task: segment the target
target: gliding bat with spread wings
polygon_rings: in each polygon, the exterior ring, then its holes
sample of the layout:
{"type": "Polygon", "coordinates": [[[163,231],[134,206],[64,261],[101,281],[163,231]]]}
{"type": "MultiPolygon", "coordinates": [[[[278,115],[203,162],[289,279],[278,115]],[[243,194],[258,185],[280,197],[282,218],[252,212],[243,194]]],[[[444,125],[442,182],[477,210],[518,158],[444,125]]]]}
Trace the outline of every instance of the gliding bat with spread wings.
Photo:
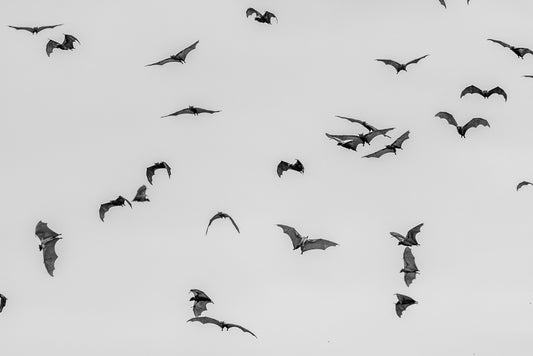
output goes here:
{"type": "Polygon", "coordinates": [[[396,154],[397,149],[402,149],[402,146],[403,142],[409,138],[409,131],[407,131],[398,138],[390,145],[386,145],[386,147],[385,148],[371,154],[362,157],[367,158],[379,158],[384,155],[388,153],[392,153],[396,154]]]}
{"type": "Polygon", "coordinates": [[[527,185],[532,185],[533,187],[533,183],[527,181],[523,181],[519,183],[516,188],[517,191],[523,187],[527,185]]]}
{"type": "Polygon", "coordinates": [[[32,27],[27,27],[11,26],[7,26],[17,30],[24,30],[29,32],[33,34],[36,34],[46,29],[51,29],[60,26],[64,25],[62,24],[59,24],[55,25],[42,26],[32,27]]]}
{"type": "Polygon", "coordinates": [[[257,337],[254,333],[247,329],[241,326],[236,324],[226,323],[223,321],[219,321],[213,318],[207,317],[196,317],[188,320],[188,322],[192,322],[196,321],[201,323],[204,324],[213,324],[219,326],[222,330],[223,331],[225,327],[228,330],[234,327],[239,329],[244,332],[249,333],[255,337],[257,338],[257,337]]]}
{"type": "Polygon", "coordinates": [[[46,52],[48,57],[50,57],[50,55],[53,51],[55,49],[68,50],[72,50],[76,47],[74,47],[74,43],[76,42],[80,43],[78,39],[72,35],[66,34],[63,42],[59,43],[53,40],[49,40],[46,47],[46,52]]]}
{"type": "Polygon", "coordinates": [[[390,236],[391,235],[399,241],[397,245],[412,246],[417,246],[419,245],[416,239],[416,235],[420,232],[421,228],[423,225],[423,223],[420,224],[414,227],[409,230],[406,236],[404,236],[396,232],[390,232],[390,236]]]}
{"type": "Polygon", "coordinates": [[[194,294],[190,299],[190,301],[194,301],[193,310],[195,317],[197,317],[201,316],[202,312],[206,311],[207,309],[206,305],[209,303],[213,303],[211,299],[202,291],[198,289],[191,289],[190,292],[194,294]]]}
{"type": "Polygon", "coordinates": [[[376,61],[379,61],[385,63],[386,65],[390,65],[394,67],[398,74],[402,71],[407,71],[407,67],[408,65],[417,63],[421,60],[425,58],[430,55],[425,55],[423,56],[418,58],[404,64],[399,63],[393,60],[387,59],[376,59],[376,61]]]}
{"type": "Polygon", "coordinates": [[[231,216],[223,212],[219,212],[213,216],[209,221],[206,231],[206,236],[208,232],[208,230],[212,222],[218,219],[225,218],[229,218],[231,222],[239,234],[240,232],[240,231],[237,225],[231,216]]]}
{"type": "Polygon", "coordinates": [[[490,90],[482,90],[477,87],[473,85],[471,85],[467,87],[462,91],[460,96],[461,98],[467,94],[478,94],[485,98],[486,99],[490,97],[491,95],[495,94],[502,95],[504,98],[506,102],[507,100],[507,95],[505,91],[501,88],[500,87],[496,87],[490,90]]]}
{"type": "Polygon", "coordinates": [[[248,8],[246,12],[247,19],[250,15],[255,15],[255,16],[254,20],[260,23],[272,24],[271,23],[271,18],[275,18],[278,23],[278,21],[277,17],[272,13],[266,10],[264,14],[262,14],[253,8],[248,8]]]}
{"type": "Polygon", "coordinates": [[[291,164],[281,160],[277,167],[277,173],[280,178],[284,172],[288,170],[293,170],[302,174],[304,173],[304,167],[302,163],[297,158],[295,164],[291,164]]]}
{"type": "Polygon", "coordinates": [[[55,245],[59,239],[62,239],[59,234],[48,228],[47,223],[39,221],[36,226],[35,230],[35,234],[40,240],[39,250],[43,252],[44,265],[49,275],[53,277],[53,273],[55,268],[55,261],[57,260],[58,256],[55,251],[55,245]]]}
{"type": "Polygon", "coordinates": [[[110,208],[118,206],[125,206],[125,202],[126,203],[132,208],[131,204],[128,200],[121,196],[118,196],[117,198],[101,205],[99,209],[99,216],[103,223],[106,212],[110,209],[110,208]]]}
{"type": "Polygon", "coordinates": [[[190,52],[196,48],[196,46],[199,42],[200,41],[196,41],[196,42],[184,49],[179,52],[178,53],[160,61],[151,64],[145,65],[147,66],[162,65],[173,62],[185,63],[185,60],[187,56],[190,52]]]}
{"type": "Polygon", "coordinates": [[[299,234],[297,230],[292,227],[286,225],[278,224],[278,227],[282,228],[283,232],[289,236],[292,242],[293,246],[293,250],[300,248],[302,254],[307,251],[314,249],[320,249],[324,250],[330,247],[339,245],[336,243],[328,240],[322,239],[309,239],[308,236],[303,237],[299,234]]]}
{"type": "Polygon", "coordinates": [[[444,112],[439,112],[434,116],[444,119],[451,125],[455,126],[459,135],[463,138],[465,138],[466,133],[470,128],[474,128],[480,126],[490,127],[488,121],[482,118],[473,118],[467,123],[463,126],[459,126],[454,118],[450,113],[444,112]]]}
{"type": "Polygon", "coordinates": [[[511,50],[511,51],[521,59],[523,59],[525,55],[529,54],[533,54],[533,51],[528,48],[520,47],[515,47],[508,44],[502,41],[493,39],[488,39],[488,41],[491,41],[511,50]]]}
{"type": "Polygon", "coordinates": [[[339,146],[356,151],[358,146],[361,144],[363,145],[368,144],[375,138],[382,135],[386,137],[390,137],[386,134],[394,128],[386,128],[388,129],[383,129],[371,131],[365,134],[353,135],[333,135],[326,133],[327,137],[336,141],[339,146]]]}
{"type": "Polygon", "coordinates": [[[166,169],[169,179],[171,176],[171,168],[166,162],[162,161],[154,164],[153,165],[146,168],[146,175],[149,182],[152,186],[152,180],[156,170],[161,169],[166,169]]]}
{"type": "Polygon", "coordinates": [[[219,110],[211,110],[200,108],[195,107],[193,106],[189,106],[189,107],[161,117],[161,118],[165,118],[171,116],[175,116],[183,114],[192,114],[195,116],[197,116],[202,113],[206,113],[211,114],[216,113],[221,111],[219,110]]]}

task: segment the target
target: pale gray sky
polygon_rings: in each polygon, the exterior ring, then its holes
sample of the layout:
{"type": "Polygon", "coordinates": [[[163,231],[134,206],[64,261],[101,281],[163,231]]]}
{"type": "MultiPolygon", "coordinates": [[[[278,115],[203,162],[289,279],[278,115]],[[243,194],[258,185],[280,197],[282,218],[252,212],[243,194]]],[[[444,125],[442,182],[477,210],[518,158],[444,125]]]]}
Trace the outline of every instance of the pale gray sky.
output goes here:
{"type": "Polygon", "coordinates": [[[0,252],[0,292],[10,299],[0,317],[1,353],[6,356],[49,355],[258,355],[433,355],[530,356],[533,350],[533,259],[532,188],[515,191],[517,182],[533,178],[530,106],[533,81],[520,76],[533,73],[533,56],[522,60],[486,38],[496,38],[517,46],[533,47],[533,3],[528,0],[450,0],[446,11],[436,0],[266,1],[41,1],[9,0],[2,3],[0,39],[4,49],[0,71],[1,116],[0,149],[4,168],[2,206],[4,232],[0,252]],[[381,127],[395,127],[392,138],[411,130],[402,152],[377,159],[360,158],[389,142],[381,137],[357,153],[337,147],[324,133],[356,133],[365,131],[333,115],[355,116],[381,127]],[[98,205],[120,194],[131,199],[140,185],[146,184],[145,167],[163,159],[174,169],[172,179],[159,171],[147,193],[152,202],[109,211],[104,224],[98,218],[98,205]],[[258,335],[258,340],[237,330],[222,333],[215,326],[185,323],[193,315],[188,290],[199,287],[214,300],[205,315],[244,325],[258,335]],[[403,249],[389,235],[390,231],[404,232],[421,222],[425,223],[413,252],[421,273],[408,289],[400,273],[403,249]],[[54,279],[47,275],[33,230],[40,219],[62,235],[54,279]],[[292,225],[305,235],[333,240],[341,246],[299,255],[277,224],[292,225]],[[478,115],[487,119],[492,127],[473,129],[464,140],[443,120],[433,117],[439,111],[450,111],[461,124],[478,115]],[[472,83],[486,89],[499,85],[507,91],[509,99],[468,96],[459,100],[461,90],[472,83]],[[81,41],[72,52],[56,51],[48,58],[44,52],[48,38],[61,41],[65,32],[81,41]],[[144,67],[200,40],[185,64],[144,67]],[[158,117],[190,105],[223,111],[214,115],[162,119],[158,117]],[[373,59],[388,58],[405,61],[430,53],[429,57],[400,74],[373,59]],[[247,7],[275,12],[280,24],[263,25],[245,17],[247,7]],[[420,302],[398,318],[394,313],[395,293],[407,294],[420,302]],[[305,175],[289,171],[279,180],[276,163],[297,158],[305,165],[305,175]],[[217,221],[204,236],[208,220],[217,211],[229,212],[242,230],[238,235],[228,221],[217,221]],[[33,35],[6,26],[57,24],[65,25],[33,35]]]}

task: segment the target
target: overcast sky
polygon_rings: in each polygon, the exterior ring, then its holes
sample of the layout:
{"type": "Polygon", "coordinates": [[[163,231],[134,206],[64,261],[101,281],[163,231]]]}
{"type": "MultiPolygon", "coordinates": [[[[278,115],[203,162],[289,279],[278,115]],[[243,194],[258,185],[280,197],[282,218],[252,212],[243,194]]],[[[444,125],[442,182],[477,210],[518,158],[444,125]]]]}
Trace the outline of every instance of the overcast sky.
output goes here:
{"type": "Polygon", "coordinates": [[[522,60],[487,37],[533,49],[533,2],[526,0],[448,0],[448,10],[434,0],[161,1],[5,1],[0,16],[1,63],[0,148],[2,160],[2,242],[0,250],[0,292],[10,299],[0,318],[1,353],[6,356],[181,355],[340,355],[525,356],[533,353],[533,257],[532,187],[514,191],[519,180],[533,180],[533,122],[530,116],[533,80],[521,77],[533,73],[533,55],[522,60]],[[382,137],[355,152],[338,147],[324,134],[356,134],[365,130],[334,115],[359,117],[381,128],[394,127],[393,139],[410,129],[411,137],[400,152],[377,159],[360,158],[391,142],[382,137]],[[132,200],[138,186],[146,184],[145,167],[164,160],[174,169],[171,179],[159,170],[147,192],[151,202],[110,210],[103,224],[98,217],[98,205],[122,195],[132,200]],[[235,329],[222,333],[216,326],[185,322],[192,316],[189,289],[200,288],[214,300],[204,315],[241,324],[256,333],[258,340],[235,329]],[[400,273],[403,250],[388,232],[404,232],[423,221],[418,247],[412,249],[421,273],[408,289],[400,273]],[[40,219],[65,238],[58,242],[55,278],[47,275],[33,230],[40,219]],[[276,224],[292,225],[304,235],[336,241],[340,246],[300,255],[276,224]],[[444,120],[433,117],[439,110],[451,112],[461,125],[476,116],[487,119],[492,127],[471,129],[464,140],[444,120]],[[499,85],[510,95],[507,103],[501,97],[459,96],[462,89],[472,83],[486,90],[499,85]],[[48,59],[44,49],[49,38],[61,42],[65,32],[80,40],[74,51],[55,51],[48,59]],[[145,67],[200,40],[185,64],[145,67]],[[275,12],[280,24],[264,25],[244,16],[248,7],[275,12]],[[222,111],[214,115],[159,118],[189,105],[222,111]],[[430,56],[400,74],[374,58],[389,58],[404,62],[426,54],[430,56]],[[305,175],[290,171],[278,179],[275,168],[280,159],[292,162],[297,158],[305,165],[305,175]],[[394,312],[395,293],[406,294],[419,301],[399,319],[394,312]],[[36,35],[11,29],[7,25],[32,26],[58,23],[65,25],[36,35]],[[228,220],[215,221],[205,237],[207,222],[218,210],[231,214],[241,229],[238,235],[228,220]]]}

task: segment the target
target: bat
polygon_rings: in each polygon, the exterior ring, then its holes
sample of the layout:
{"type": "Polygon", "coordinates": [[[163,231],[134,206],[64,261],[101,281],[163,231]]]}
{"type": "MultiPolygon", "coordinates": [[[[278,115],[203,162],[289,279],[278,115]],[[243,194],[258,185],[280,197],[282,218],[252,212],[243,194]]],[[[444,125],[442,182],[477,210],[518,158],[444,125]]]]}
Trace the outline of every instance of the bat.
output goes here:
{"type": "Polygon", "coordinates": [[[516,188],[517,191],[523,187],[524,186],[529,185],[533,185],[533,183],[527,181],[523,181],[519,183],[516,188]]]}
{"type": "Polygon", "coordinates": [[[399,63],[395,61],[387,59],[376,59],[376,61],[379,61],[392,66],[396,69],[398,75],[401,71],[407,71],[407,67],[408,65],[417,63],[424,58],[425,58],[430,55],[425,55],[423,56],[418,58],[404,64],[399,63]]]}
{"type": "Polygon", "coordinates": [[[410,246],[417,246],[419,245],[416,239],[416,235],[420,232],[421,228],[423,225],[423,223],[420,224],[410,229],[405,237],[402,235],[396,232],[390,232],[390,236],[391,235],[399,241],[397,245],[410,246]]]}
{"type": "Polygon", "coordinates": [[[302,163],[297,159],[296,158],[296,162],[294,164],[290,164],[284,161],[280,161],[280,162],[277,167],[277,173],[280,178],[284,172],[289,170],[293,170],[302,174],[304,173],[304,167],[302,163]]]}
{"type": "Polygon", "coordinates": [[[0,294],[0,313],[2,312],[4,307],[6,306],[7,298],[2,294],[0,294]]]}
{"type": "Polygon", "coordinates": [[[50,57],[50,55],[53,51],[54,49],[69,50],[73,50],[74,48],[74,43],[76,42],[80,43],[78,39],[72,35],[66,34],[65,33],[65,37],[62,43],[59,43],[53,40],[49,40],[49,41],[46,46],[46,52],[48,57],[50,57]]]}
{"type": "Polygon", "coordinates": [[[225,218],[229,218],[231,222],[239,234],[240,232],[240,231],[237,225],[231,216],[223,212],[218,212],[210,219],[206,230],[206,236],[208,232],[208,230],[212,222],[218,219],[225,218]]]}
{"type": "Polygon", "coordinates": [[[209,303],[213,303],[211,299],[202,291],[198,289],[191,289],[190,292],[194,294],[190,299],[190,301],[194,301],[193,310],[195,317],[197,317],[201,316],[201,313],[207,310],[207,309],[206,305],[209,303]]]}
{"type": "Polygon", "coordinates": [[[161,169],[166,169],[169,178],[170,180],[171,174],[171,168],[166,162],[162,161],[163,162],[154,163],[153,165],[146,168],[146,175],[149,183],[152,185],[152,179],[154,175],[156,170],[161,169]]]}
{"type": "Polygon", "coordinates": [[[403,254],[404,267],[400,272],[400,273],[404,273],[404,280],[407,286],[409,287],[412,282],[416,277],[416,275],[419,271],[416,265],[414,256],[411,251],[410,247],[406,247],[403,254]]]}
{"type": "Polygon", "coordinates": [[[161,117],[161,118],[165,118],[171,116],[175,116],[183,114],[192,114],[195,116],[197,116],[202,113],[206,113],[211,114],[216,113],[221,111],[219,110],[209,110],[192,106],[189,106],[189,107],[161,117]]]}
{"type": "Polygon", "coordinates": [[[103,223],[106,212],[111,208],[117,206],[125,206],[125,202],[126,203],[132,208],[131,204],[128,200],[121,196],[118,196],[117,198],[101,205],[99,209],[99,216],[103,223]]]}
{"type": "Polygon", "coordinates": [[[339,118],[346,120],[347,120],[353,123],[357,123],[361,125],[369,131],[369,132],[378,130],[377,128],[369,124],[365,121],[361,120],[337,115],[336,117],[339,118]]]}
{"type": "Polygon", "coordinates": [[[446,112],[439,112],[434,116],[444,119],[451,125],[455,126],[460,136],[464,139],[466,133],[470,128],[474,128],[479,126],[483,126],[490,127],[488,121],[482,118],[473,118],[467,123],[463,126],[459,126],[456,121],[452,115],[446,112]]]}
{"type": "Polygon", "coordinates": [[[525,75],[522,77],[529,78],[533,78],[533,75],[525,75]]]}
{"type": "Polygon", "coordinates": [[[339,146],[356,151],[358,145],[363,144],[361,145],[369,144],[375,138],[382,135],[390,138],[387,134],[387,132],[393,130],[393,128],[389,128],[387,129],[383,129],[371,131],[365,134],[353,135],[333,135],[326,133],[327,137],[336,141],[339,146]]]}
{"type": "Polygon", "coordinates": [[[207,317],[196,317],[188,320],[188,322],[192,322],[196,321],[201,323],[204,324],[213,324],[219,326],[222,330],[223,331],[225,327],[228,330],[234,327],[239,329],[244,332],[249,333],[255,337],[257,338],[257,337],[254,333],[247,329],[241,326],[236,324],[226,323],[223,321],[219,321],[213,318],[207,317]]]}
{"type": "Polygon", "coordinates": [[[42,26],[32,27],[27,27],[11,26],[7,26],[17,30],[24,30],[29,32],[33,34],[36,34],[46,29],[52,29],[59,26],[61,26],[64,24],[59,24],[55,25],[42,26]]]}
{"type": "Polygon", "coordinates": [[[308,236],[303,237],[299,234],[297,230],[292,227],[285,225],[277,224],[278,227],[282,228],[283,232],[289,236],[292,242],[293,246],[293,250],[300,248],[302,254],[307,251],[314,249],[320,249],[324,250],[330,247],[339,245],[336,243],[328,240],[322,239],[309,239],[308,236]]]}
{"type": "Polygon", "coordinates": [[[386,147],[385,148],[368,155],[362,157],[367,158],[379,158],[384,155],[388,153],[392,153],[396,154],[397,149],[402,149],[402,146],[403,142],[409,138],[409,131],[407,131],[398,138],[390,145],[386,145],[386,147]]]}
{"type": "Polygon", "coordinates": [[[147,198],[146,191],[147,187],[145,185],[141,185],[143,186],[139,187],[133,200],[133,201],[142,202],[147,202],[151,201],[147,198]]]}
{"type": "Polygon", "coordinates": [[[408,296],[400,294],[394,294],[396,295],[398,300],[395,305],[396,313],[400,319],[404,310],[405,311],[409,306],[410,306],[414,304],[418,304],[418,302],[408,296]]]}
{"type": "Polygon", "coordinates": [[[439,0],[440,4],[443,5],[446,9],[446,5],[445,0],[439,0]]]}
{"type": "Polygon", "coordinates": [[[253,8],[249,8],[246,10],[246,14],[247,18],[251,15],[255,15],[255,16],[254,20],[260,23],[272,24],[271,23],[271,19],[275,17],[277,23],[279,21],[278,20],[276,16],[272,13],[266,10],[264,14],[262,14],[253,8]]]}
{"type": "Polygon", "coordinates": [[[57,260],[58,256],[55,251],[55,245],[58,240],[62,239],[59,234],[48,228],[47,223],[39,221],[35,228],[35,234],[40,240],[39,250],[43,252],[43,258],[45,267],[49,275],[53,277],[53,273],[55,268],[55,261],[57,260]]]}
{"type": "Polygon", "coordinates": [[[523,59],[525,55],[529,54],[533,54],[533,50],[532,52],[529,48],[519,47],[515,47],[508,44],[502,41],[497,40],[493,39],[488,39],[488,41],[491,41],[511,50],[511,51],[521,59],[523,59]]]}
{"type": "Polygon", "coordinates": [[[178,62],[184,64],[186,58],[189,53],[190,52],[195,49],[199,41],[196,41],[196,42],[184,49],[179,52],[178,53],[160,61],[146,65],[147,66],[162,65],[173,62],[178,62]]]}
{"type": "Polygon", "coordinates": [[[486,99],[490,97],[491,95],[495,94],[502,95],[504,98],[506,102],[507,100],[507,95],[505,91],[501,88],[500,87],[496,87],[490,90],[482,90],[477,87],[473,85],[471,85],[467,87],[461,92],[461,98],[467,94],[478,94],[482,96],[486,99]]]}

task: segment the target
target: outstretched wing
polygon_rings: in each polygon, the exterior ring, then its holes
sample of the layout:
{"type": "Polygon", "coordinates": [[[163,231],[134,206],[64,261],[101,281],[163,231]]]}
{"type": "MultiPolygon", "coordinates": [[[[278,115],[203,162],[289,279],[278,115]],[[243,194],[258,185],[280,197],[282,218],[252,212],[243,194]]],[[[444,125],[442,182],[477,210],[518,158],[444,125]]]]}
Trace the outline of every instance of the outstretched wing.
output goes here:
{"type": "Polygon", "coordinates": [[[391,237],[392,236],[402,243],[404,242],[406,238],[402,235],[396,232],[390,232],[391,237]]]}
{"type": "Polygon", "coordinates": [[[134,201],[141,202],[145,202],[150,201],[147,197],[146,192],[147,188],[145,185],[141,185],[143,186],[139,187],[133,200],[134,201]]]}
{"type": "Polygon", "coordinates": [[[263,16],[258,11],[253,8],[248,8],[246,11],[246,16],[249,17],[251,15],[255,15],[257,17],[263,16]]]}
{"type": "Polygon", "coordinates": [[[208,230],[209,228],[213,221],[214,221],[223,217],[220,213],[218,213],[214,215],[209,221],[208,225],[206,229],[206,234],[207,236],[208,230]]]}
{"type": "Polygon", "coordinates": [[[481,125],[482,126],[490,127],[490,125],[487,120],[486,120],[482,118],[472,118],[467,124],[463,126],[465,132],[465,134],[468,129],[477,127],[481,125]]]}
{"type": "Polygon", "coordinates": [[[171,177],[171,168],[167,163],[163,161],[164,162],[160,162],[161,168],[164,168],[165,169],[167,173],[169,178],[171,177]]]}
{"type": "Polygon", "coordinates": [[[423,56],[410,61],[404,65],[406,66],[406,67],[411,64],[415,64],[419,62],[421,60],[425,58],[430,55],[425,55],[423,56]]]}
{"type": "Polygon", "coordinates": [[[152,180],[155,173],[156,168],[157,169],[155,165],[153,165],[148,167],[147,166],[146,173],[147,179],[150,184],[152,185],[152,180]]]}
{"type": "Polygon", "coordinates": [[[462,91],[460,96],[461,98],[467,94],[478,94],[483,95],[483,91],[477,87],[473,85],[471,85],[467,87],[462,91]]]}
{"type": "Polygon", "coordinates": [[[199,301],[195,301],[194,305],[193,306],[193,312],[196,317],[202,316],[201,315],[202,313],[207,310],[206,304],[211,303],[213,302],[206,300],[201,300],[199,301]]]}
{"type": "Polygon", "coordinates": [[[408,287],[412,284],[413,280],[417,279],[416,278],[416,272],[404,272],[404,281],[408,287]]]}
{"type": "Polygon", "coordinates": [[[61,235],[48,228],[47,223],[45,223],[41,221],[39,221],[36,226],[35,229],[35,234],[39,239],[41,242],[55,238],[61,235]]]}
{"type": "Polygon", "coordinates": [[[189,53],[190,52],[195,49],[199,41],[196,41],[196,42],[184,49],[177,53],[176,56],[177,58],[183,60],[184,62],[186,58],[189,53]]]}
{"type": "Polygon", "coordinates": [[[78,39],[75,37],[71,35],[67,34],[65,34],[65,37],[63,43],[62,43],[65,48],[70,49],[74,49],[74,43],[76,42],[80,43],[78,39]]]}
{"type": "Polygon", "coordinates": [[[180,110],[176,112],[169,114],[165,116],[160,117],[163,118],[171,116],[175,116],[183,114],[193,114],[193,112],[190,108],[187,108],[180,110]]]}
{"type": "Polygon", "coordinates": [[[501,45],[502,46],[510,49],[514,47],[502,41],[497,40],[493,39],[488,39],[488,40],[501,45]]]}
{"type": "Polygon", "coordinates": [[[172,62],[176,62],[177,60],[170,57],[165,59],[164,59],[160,61],[145,65],[146,66],[163,65],[172,62]]]}
{"type": "Polygon", "coordinates": [[[302,239],[301,235],[292,227],[286,225],[278,224],[276,225],[281,228],[282,228],[283,232],[289,236],[291,240],[293,245],[293,249],[296,249],[301,245],[302,239]]]}
{"type": "Polygon", "coordinates": [[[447,112],[440,112],[435,115],[435,116],[446,120],[449,124],[454,126],[457,127],[458,125],[452,114],[451,114],[447,112]]]}
{"type": "Polygon", "coordinates": [[[101,204],[100,208],[99,209],[99,215],[101,220],[104,221],[104,218],[106,213],[110,208],[114,206],[115,205],[111,202],[109,202],[107,203],[101,204]]]}
{"type": "Polygon", "coordinates": [[[496,87],[492,89],[487,93],[488,97],[489,97],[494,94],[502,95],[504,98],[506,102],[507,100],[507,95],[505,91],[501,88],[500,87],[496,87]]]}
{"type": "Polygon", "coordinates": [[[46,29],[50,29],[60,26],[64,25],[62,24],[56,24],[58,25],[53,25],[41,26],[36,28],[36,31],[39,32],[46,29]]]}
{"type": "Polygon", "coordinates": [[[201,108],[196,108],[196,111],[198,114],[203,113],[207,113],[211,114],[216,113],[221,111],[219,110],[209,110],[201,108]]]}
{"type": "Polygon", "coordinates": [[[194,294],[194,298],[200,298],[205,299],[210,301],[210,299],[207,295],[207,294],[202,291],[198,289],[191,289],[190,292],[194,294]]]}
{"type": "Polygon", "coordinates": [[[53,277],[53,273],[55,268],[54,264],[58,257],[58,256],[55,251],[55,245],[60,238],[55,238],[45,244],[43,248],[43,252],[44,264],[46,269],[49,274],[53,277]]]}
{"type": "Polygon", "coordinates": [[[244,332],[249,333],[255,337],[257,338],[257,337],[254,333],[247,329],[241,326],[236,324],[226,323],[225,325],[228,329],[229,331],[229,328],[235,327],[243,331],[244,332]]]}
{"type": "Polygon", "coordinates": [[[410,247],[406,247],[404,251],[403,257],[404,265],[404,270],[405,270],[409,272],[413,272],[418,271],[418,269],[416,265],[414,256],[411,251],[410,247]]]}
{"type": "Polygon", "coordinates": [[[187,322],[192,322],[196,321],[201,323],[204,324],[212,324],[222,327],[223,324],[219,321],[213,318],[209,317],[196,317],[188,320],[187,322]]]}
{"type": "Polygon", "coordinates": [[[402,145],[405,140],[406,141],[409,137],[409,135],[410,131],[407,131],[394,141],[391,146],[402,149],[402,145]]]}
{"type": "Polygon", "coordinates": [[[268,11],[265,11],[264,15],[263,16],[269,24],[271,23],[271,19],[274,18],[275,18],[278,23],[278,20],[276,16],[272,13],[268,11]]]}
{"type": "Polygon", "coordinates": [[[284,161],[280,161],[280,162],[277,167],[277,174],[280,178],[282,174],[289,169],[290,165],[290,164],[284,161]]]}
{"type": "Polygon", "coordinates": [[[18,30],[25,30],[33,33],[33,27],[26,27],[14,26],[8,25],[8,27],[18,30]]]}
{"type": "Polygon", "coordinates": [[[352,141],[358,139],[359,139],[359,137],[355,135],[334,135],[326,133],[325,135],[329,138],[334,140],[338,142],[339,143],[344,143],[348,141],[352,141]]]}
{"type": "Polygon", "coordinates": [[[239,234],[240,232],[239,227],[237,225],[234,220],[231,216],[226,214],[227,218],[229,218],[233,225],[237,231],[239,234]]]}
{"type": "Polygon", "coordinates": [[[365,121],[357,119],[349,118],[350,117],[339,116],[337,115],[336,117],[347,120],[351,122],[360,124],[361,125],[370,131],[374,131],[378,129],[369,124],[365,121]]]}
{"type": "Polygon", "coordinates": [[[423,223],[420,224],[410,229],[407,234],[406,238],[406,242],[407,242],[413,245],[418,245],[418,243],[416,239],[416,235],[420,232],[421,228],[423,225],[423,223]]]}
{"type": "Polygon", "coordinates": [[[304,167],[300,160],[296,159],[296,161],[295,163],[291,165],[292,169],[303,174],[304,172],[304,167]]]}
{"type": "Polygon", "coordinates": [[[46,51],[48,58],[53,51],[56,48],[60,45],[59,43],[53,40],[49,40],[48,44],[47,42],[46,51]]]}
{"type": "Polygon", "coordinates": [[[381,129],[372,131],[365,135],[366,138],[369,143],[375,138],[382,135],[388,137],[389,137],[387,134],[388,132],[394,129],[395,128],[389,128],[385,129],[381,129]]]}
{"type": "Polygon", "coordinates": [[[402,66],[401,64],[395,61],[387,59],[376,59],[376,61],[379,61],[385,63],[386,65],[390,65],[394,67],[397,70],[395,71],[399,71],[402,66]]]}
{"type": "Polygon", "coordinates": [[[328,247],[337,246],[338,244],[334,242],[328,240],[322,239],[307,239],[303,244],[301,248],[302,252],[302,253],[309,250],[316,249],[320,249],[324,250],[328,248],[328,247]]]}
{"type": "Polygon", "coordinates": [[[356,136],[354,139],[348,141],[340,142],[339,145],[345,148],[350,149],[356,151],[358,146],[362,144],[364,144],[363,143],[362,139],[356,136]]]}
{"type": "Polygon", "coordinates": [[[524,186],[529,185],[533,185],[533,183],[527,181],[523,181],[519,183],[516,188],[517,191],[523,187],[524,186]]]}
{"type": "Polygon", "coordinates": [[[385,148],[380,150],[365,156],[362,157],[365,158],[379,158],[384,155],[388,153],[392,153],[395,151],[392,149],[387,147],[385,148]]]}

